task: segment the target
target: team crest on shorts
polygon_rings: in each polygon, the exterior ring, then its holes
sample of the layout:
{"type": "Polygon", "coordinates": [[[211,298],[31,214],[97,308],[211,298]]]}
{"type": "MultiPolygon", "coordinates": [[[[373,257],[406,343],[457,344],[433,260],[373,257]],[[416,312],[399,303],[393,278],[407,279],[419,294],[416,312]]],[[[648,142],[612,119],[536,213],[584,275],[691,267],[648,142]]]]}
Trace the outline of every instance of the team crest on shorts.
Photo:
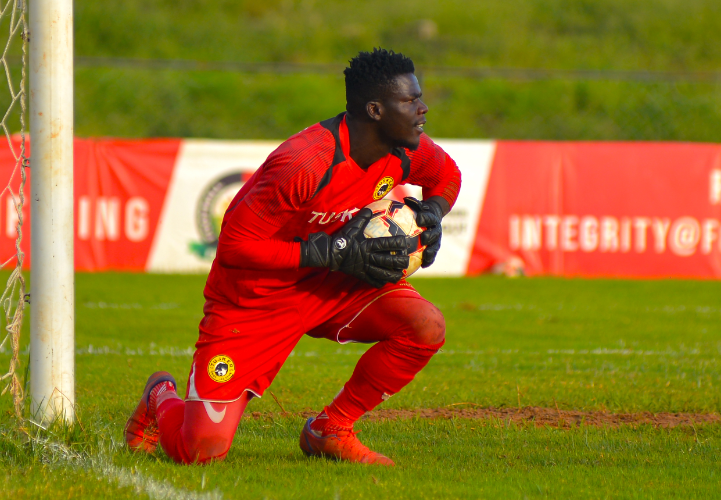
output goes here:
{"type": "Polygon", "coordinates": [[[230,357],[223,355],[217,355],[211,359],[208,365],[208,373],[211,379],[216,382],[221,383],[229,381],[235,373],[235,369],[233,361],[230,357]]]}
{"type": "Polygon", "coordinates": [[[394,185],[394,181],[393,177],[387,176],[382,178],[376,186],[373,195],[374,200],[378,200],[384,197],[392,189],[394,185]]]}

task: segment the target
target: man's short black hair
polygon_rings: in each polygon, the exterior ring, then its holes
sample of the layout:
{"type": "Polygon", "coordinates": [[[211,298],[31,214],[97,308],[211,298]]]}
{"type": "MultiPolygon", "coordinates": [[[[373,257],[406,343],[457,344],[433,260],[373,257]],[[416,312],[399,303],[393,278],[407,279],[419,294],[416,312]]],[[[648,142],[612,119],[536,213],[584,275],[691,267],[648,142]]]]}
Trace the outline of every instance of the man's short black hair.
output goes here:
{"type": "Polygon", "coordinates": [[[361,52],[349,62],[349,67],[344,70],[346,90],[346,109],[352,114],[363,114],[367,102],[384,98],[393,89],[395,77],[403,74],[414,73],[415,68],[412,60],[402,54],[380,48],[374,48],[372,52],[361,52]]]}

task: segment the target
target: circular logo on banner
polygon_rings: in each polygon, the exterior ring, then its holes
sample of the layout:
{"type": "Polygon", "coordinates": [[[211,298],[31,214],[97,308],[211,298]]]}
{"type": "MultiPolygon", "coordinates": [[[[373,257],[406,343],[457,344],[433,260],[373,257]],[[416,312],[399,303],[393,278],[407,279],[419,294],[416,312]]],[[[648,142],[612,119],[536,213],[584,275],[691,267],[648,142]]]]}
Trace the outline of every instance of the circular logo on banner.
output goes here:
{"type": "Polygon", "coordinates": [[[209,184],[198,200],[196,212],[196,222],[201,241],[191,243],[191,251],[202,258],[211,260],[214,258],[223,217],[233,198],[242,187],[245,181],[250,174],[238,171],[215,180],[209,184]]]}
{"type": "Polygon", "coordinates": [[[372,197],[376,200],[380,199],[390,192],[394,185],[394,181],[393,177],[387,176],[380,180],[376,186],[372,197]]]}
{"type": "Polygon", "coordinates": [[[231,379],[235,372],[234,363],[230,357],[223,355],[217,355],[211,359],[208,365],[208,374],[213,381],[220,383],[224,383],[231,379]]]}

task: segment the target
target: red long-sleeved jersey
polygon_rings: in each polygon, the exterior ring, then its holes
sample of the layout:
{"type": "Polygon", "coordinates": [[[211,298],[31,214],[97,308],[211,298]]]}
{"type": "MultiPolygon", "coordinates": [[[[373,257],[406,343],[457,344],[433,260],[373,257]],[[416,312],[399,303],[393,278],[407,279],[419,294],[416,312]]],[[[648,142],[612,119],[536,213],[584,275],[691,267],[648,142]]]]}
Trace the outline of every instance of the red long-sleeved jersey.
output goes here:
{"type": "Polygon", "coordinates": [[[452,207],[457,197],[461,182],[460,172],[454,161],[424,133],[421,137],[420,146],[412,151],[398,147],[364,171],[349,156],[350,144],[345,117],[343,113],[333,118],[316,124],[291,137],[275,150],[235,196],[224,216],[216,255],[206,284],[205,295],[208,300],[250,307],[263,304],[286,303],[299,291],[312,291],[320,285],[330,271],[323,268],[299,268],[300,244],[293,240],[298,237],[306,239],[309,234],[321,231],[332,234],[339,229],[363,207],[384,196],[396,185],[409,183],[423,187],[423,197],[442,196],[452,207]]]}

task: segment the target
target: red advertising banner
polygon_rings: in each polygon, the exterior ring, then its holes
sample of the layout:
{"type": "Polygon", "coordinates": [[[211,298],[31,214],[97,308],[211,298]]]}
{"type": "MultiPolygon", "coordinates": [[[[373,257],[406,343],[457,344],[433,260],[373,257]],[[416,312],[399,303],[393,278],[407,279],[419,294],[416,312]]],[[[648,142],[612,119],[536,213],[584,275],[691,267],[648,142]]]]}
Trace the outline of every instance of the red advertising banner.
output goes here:
{"type": "Polygon", "coordinates": [[[523,142],[498,141],[468,272],[475,275],[502,261],[512,267],[522,267],[528,275],[547,274],[571,276],[693,277],[721,278],[721,146],[705,144],[661,143],[613,143],[523,142]]]}
{"type": "MultiPolygon", "coordinates": [[[[76,139],[74,143],[75,235],[75,265],[77,270],[94,271],[113,269],[118,270],[144,271],[174,167],[181,140],[176,139],[164,140],[127,141],[108,139],[76,139]]],[[[14,245],[17,217],[10,194],[5,192],[0,200],[0,254],[6,259],[15,253],[14,245]]],[[[26,254],[25,264],[30,266],[30,185],[33,166],[32,156],[25,193],[23,236],[23,248],[26,254]]],[[[0,178],[9,180],[15,161],[9,148],[0,148],[0,178]]]]}
{"type": "MultiPolygon", "coordinates": [[[[509,275],[521,271],[531,275],[721,278],[721,145],[676,143],[611,143],[447,140],[438,142],[455,158],[464,176],[461,194],[451,214],[444,219],[444,247],[435,265],[423,272],[427,275],[444,276],[472,275],[503,268],[509,275]]],[[[89,271],[207,272],[215,253],[217,223],[232,196],[278,144],[274,141],[145,140],[79,139],[75,140],[75,269],[89,271]]],[[[18,218],[8,189],[0,194],[0,258],[11,266],[18,218]]],[[[30,265],[30,176],[34,167],[31,156],[24,215],[22,248],[30,265]]],[[[16,164],[9,148],[0,148],[0,176],[7,183],[16,164]]],[[[413,187],[404,186],[405,194],[417,194],[413,187]]],[[[10,184],[20,184],[18,171],[10,184]]]]}

